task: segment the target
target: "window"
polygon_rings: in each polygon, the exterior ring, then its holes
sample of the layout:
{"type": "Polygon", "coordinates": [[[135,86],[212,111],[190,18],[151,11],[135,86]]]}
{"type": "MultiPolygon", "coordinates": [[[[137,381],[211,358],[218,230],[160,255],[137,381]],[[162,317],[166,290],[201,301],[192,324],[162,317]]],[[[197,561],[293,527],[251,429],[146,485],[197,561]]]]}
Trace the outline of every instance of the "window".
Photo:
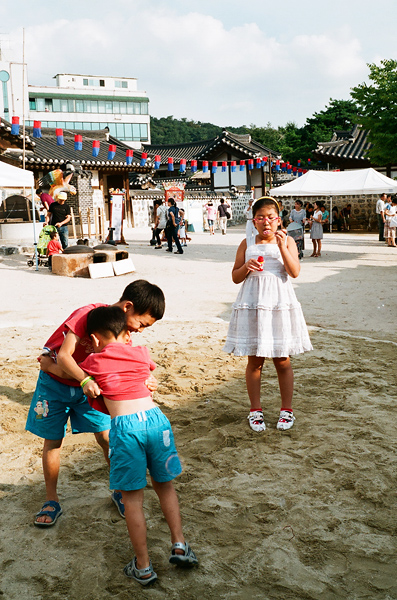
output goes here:
{"type": "Polygon", "coordinates": [[[94,100],[91,100],[90,105],[90,112],[93,113],[98,113],[98,101],[94,100]]]}
{"type": "Polygon", "coordinates": [[[134,105],[134,114],[141,114],[140,111],[140,104],[139,102],[135,102],[134,105]]]}
{"type": "Polygon", "coordinates": [[[45,112],[52,112],[52,99],[46,98],[45,101],[45,112]]]}
{"type": "Polygon", "coordinates": [[[126,88],[124,89],[128,88],[128,83],[129,82],[125,81],[120,82],[122,83],[122,88],[126,88]]]}
{"type": "Polygon", "coordinates": [[[122,114],[126,114],[127,112],[127,102],[122,102],[122,101],[119,103],[120,107],[120,113],[122,114]]]}
{"type": "Polygon", "coordinates": [[[120,113],[120,102],[116,101],[113,101],[113,113],[118,114],[120,113]]]}
{"type": "Polygon", "coordinates": [[[124,139],[125,135],[124,128],[124,124],[117,123],[116,126],[116,137],[120,139],[124,139]]]}
{"type": "Polygon", "coordinates": [[[75,103],[74,99],[69,99],[68,101],[67,99],[68,111],[69,112],[75,112],[75,103]]]}
{"type": "Polygon", "coordinates": [[[34,110],[35,112],[36,108],[36,99],[32,98],[33,99],[29,99],[29,108],[30,110],[34,110]]]}
{"type": "Polygon", "coordinates": [[[98,112],[104,114],[106,111],[106,105],[105,101],[98,101],[98,112]]]}
{"type": "Polygon", "coordinates": [[[147,115],[148,113],[148,102],[142,102],[141,105],[141,114],[143,114],[147,115]]]}
{"type": "Polygon", "coordinates": [[[83,78],[85,79],[83,79],[83,84],[84,86],[88,86],[88,79],[83,78]]]}
{"type": "Polygon", "coordinates": [[[106,114],[113,114],[113,103],[110,101],[106,101],[105,104],[105,110],[106,114]]]}
{"type": "Polygon", "coordinates": [[[134,103],[132,102],[127,102],[127,114],[134,114],[134,103]]]}
{"type": "Polygon", "coordinates": [[[105,80],[99,80],[99,84],[101,87],[105,87],[105,80]]]}
{"type": "Polygon", "coordinates": [[[45,109],[45,102],[43,98],[37,98],[36,101],[37,108],[35,109],[38,111],[44,111],[45,109]]]}
{"type": "Polygon", "coordinates": [[[76,107],[76,112],[84,112],[84,101],[78,100],[77,99],[75,103],[76,107]]]}
{"type": "Polygon", "coordinates": [[[132,127],[132,139],[135,140],[139,141],[140,139],[140,125],[138,124],[133,124],[132,127]]]}
{"type": "Polygon", "coordinates": [[[148,139],[148,128],[147,124],[141,124],[140,127],[140,139],[143,141],[147,141],[148,139]]]}

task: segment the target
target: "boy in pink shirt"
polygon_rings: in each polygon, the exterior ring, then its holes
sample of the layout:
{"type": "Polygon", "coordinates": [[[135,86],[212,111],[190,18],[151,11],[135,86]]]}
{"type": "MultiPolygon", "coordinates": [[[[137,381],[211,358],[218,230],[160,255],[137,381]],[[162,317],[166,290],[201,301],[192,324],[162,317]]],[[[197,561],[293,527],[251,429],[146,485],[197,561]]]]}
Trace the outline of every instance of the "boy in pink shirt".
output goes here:
{"type": "Polygon", "coordinates": [[[132,347],[130,335],[125,322],[125,314],[118,306],[101,306],[91,311],[87,318],[87,332],[90,336],[94,351],[79,366],[94,379],[101,391],[101,397],[89,398],[90,405],[97,410],[111,416],[109,442],[110,474],[110,488],[121,490],[128,530],[136,556],[124,569],[125,574],[144,586],[158,579],[148,555],[146,533],[146,524],[143,508],[143,492],[146,485],[146,473],[149,468],[153,487],[159,498],[162,511],[170,528],[172,547],[169,562],[186,568],[198,564],[196,556],[183,536],[178,499],[172,481],[182,470],[169,420],[155,404],[145,382],[155,367],[146,347],[132,347]]]}

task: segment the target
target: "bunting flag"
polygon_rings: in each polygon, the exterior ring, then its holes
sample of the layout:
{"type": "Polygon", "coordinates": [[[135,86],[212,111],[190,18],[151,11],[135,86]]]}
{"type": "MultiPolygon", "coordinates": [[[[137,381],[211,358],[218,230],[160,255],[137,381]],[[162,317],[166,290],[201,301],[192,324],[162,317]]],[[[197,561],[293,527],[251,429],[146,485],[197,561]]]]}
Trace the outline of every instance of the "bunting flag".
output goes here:
{"type": "Polygon", "coordinates": [[[42,137],[41,128],[41,121],[34,121],[33,130],[33,137],[36,138],[40,138],[42,137]]]}
{"type": "Polygon", "coordinates": [[[143,167],[146,165],[147,160],[147,156],[148,156],[146,152],[142,152],[141,157],[140,166],[143,167]]]}
{"type": "Polygon", "coordinates": [[[287,163],[283,162],[281,164],[281,170],[284,174],[287,171],[286,164],[287,163]]]}
{"type": "Polygon", "coordinates": [[[227,161],[222,161],[222,172],[226,172],[227,170],[227,161]]]}
{"type": "Polygon", "coordinates": [[[82,149],[82,135],[76,134],[74,137],[74,147],[76,151],[81,151],[82,149]]]}
{"type": "Polygon", "coordinates": [[[304,169],[300,168],[298,170],[298,177],[302,176],[303,174],[303,170],[304,169]]]}
{"type": "Polygon", "coordinates": [[[290,163],[287,163],[287,173],[290,174],[292,173],[292,168],[290,163]]]}
{"type": "Polygon", "coordinates": [[[231,172],[236,172],[236,161],[231,161],[230,166],[231,164],[231,172]]]}
{"type": "Polygon", "coordinates": [[[260,169],[262,166],[262,159],[260,158],[256,158],[256,169],[260,169]]]}
{"type": "Polygon", "coordinates": [[[62,146],[60,145],[64,145],[63,129],[59,128],[56,128],[57,145],[62,146]]]}
{"type": "Polygon", "coordinates": [[[262,166],[265,166],[267,164],[268,158],[269,157],[265,156],[262,159],[262,166]]]}
{"type": "Polygon", "coordinates": [[[191,172],[197,172],[197,160],[191,160],[191,172]]]}
{"type": "Polygon", "coordinates": [[[254,166],[254,162],[253,159],[248,159],[248,168],[249,170],[253,170],[254,166]]]}
{"type": "Polygon", "coordinates": [[[173,157],[172,159],[172,157],[168,157],[168,171],[174,171],[173,157]]]}
{"type": "Polygon", "coordinates": [[[132,164],[133,156],[133,149],[127,149],[126,152],[126,161],[127,165],[131,165],[132,164]]]}
{"type": "Polygon", "coordinates": [[[185,173],[186,171],[186,159],[181,159],[180,161],[180,165],[179,172],[181,173],[185,173]]]}
{"type": "Polygon", "coordinates": [[[297,176],[297,167],[293,167],[292,172],[293,170],[293,175],[296,176],[297,176]]]}
{"type": "Polygon", "coordinates": [[[280,160],[276,160],[275,167],[276,172],[279,172],[280,170],[280,160]]]}
{"type": "Polygon", "coordinates": [[[298,167],[300,167],[301,161],[302,160],[298,159],[297,162],[298,167]]]}
{"type": "Polygon", "coordinates": [[[108,155],[107,159],[109,160],[113,160],[115,156],[117,147],[113,144],[110,144],[108,150],[108,155]]]}
{"type": "Polygon", "coordinates": [[[240,171],[244,171],[245,169],[245,160],[240,160],[240,164],[239,162],[240,167],[240,171]]]}
{"type": "Polygon", "coordinates": [[[212,163],[211,172],[213,174],[217,172],[217,169],[218,165],[217,161],[213,161],[212,163]]]}
{"type": "Polygon", "coordinates": [[[12,118],[11,134],[14,135],[19,135],[19,127],[20,129],[19,121],[19,117],[15,116],[12,118]]]}
{"type": "Polygon", "coordinates": [[[159,170],[161,162],[161,155],[155,155],[155,157],[154,166],[155,170],[159,170]]]}
{"type": "Polygon", "coordinates": [[[100,141],[96,140],[95,139],[92,143],[92,155],[93,157],[97,157],[99,153],[100,149],[100,141]]]}
{"type": "Polygon", "coordinates": [[[202,168],[203,173],[207,173],[208,171],[208,161],[203,161],[202,164],[203,170],[202,168]]]}

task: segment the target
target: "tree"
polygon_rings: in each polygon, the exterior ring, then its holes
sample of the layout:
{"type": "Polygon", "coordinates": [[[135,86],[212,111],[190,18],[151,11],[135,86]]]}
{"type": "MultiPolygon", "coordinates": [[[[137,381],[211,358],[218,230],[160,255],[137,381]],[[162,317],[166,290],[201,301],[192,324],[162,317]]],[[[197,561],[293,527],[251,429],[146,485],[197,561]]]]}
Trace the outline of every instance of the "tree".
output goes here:
{"type": "Polygon", "coordinates": [[[397,60],[382,60],[380,66],[373,64],[368,64],[370,72],[368,77],[372,83],[368,85],[364,83],[352,88],[351,95],[356,103],[358,110],[358,119],[364,128],[369,131],[369,140],[372,146],[368,153],[372,162],[378,165],[385,165],[397,162],[397,60]]]}

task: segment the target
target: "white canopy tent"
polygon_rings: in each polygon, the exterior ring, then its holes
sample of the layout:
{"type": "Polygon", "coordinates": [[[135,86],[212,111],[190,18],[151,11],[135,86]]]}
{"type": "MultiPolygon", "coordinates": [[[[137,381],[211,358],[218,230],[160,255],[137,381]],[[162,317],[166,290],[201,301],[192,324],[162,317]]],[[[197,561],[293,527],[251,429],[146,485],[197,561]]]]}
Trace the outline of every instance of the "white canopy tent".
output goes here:
{"type": "Polygon", "coordinates": [[[330,230],[332,232],[332,197],[339,195],[357,195],[391,193],[397,193],[397,181],[394,180],[371,168],[348,171],[335,172],[323,171],[316,171],[312,170],[288,183],[270,190],[270,196],[326,196],[330,197],[330,211],[331,215],[330,230]]]}
{"type": "Polygon", "coordinates": [[[335,172],[311,170],[290,182],[276,188],[270,189],[270,196],[325,196],[348,195],[380,194],[383,193],[397,193],[397,182],[391,179],[371,168],[358,170],[335,172]]]}
{"type": "Polygon", "coordinates": [[[16,167],[0,161],[0,189],[15,188],[29,188],[31,196],[33,220],[33,224],[35,257],[36,270],[38,270],[37,241],[36,236],[35,208],[34,201],[35,196],[34,185],[34,176],[33,172],[16,167]]]}

